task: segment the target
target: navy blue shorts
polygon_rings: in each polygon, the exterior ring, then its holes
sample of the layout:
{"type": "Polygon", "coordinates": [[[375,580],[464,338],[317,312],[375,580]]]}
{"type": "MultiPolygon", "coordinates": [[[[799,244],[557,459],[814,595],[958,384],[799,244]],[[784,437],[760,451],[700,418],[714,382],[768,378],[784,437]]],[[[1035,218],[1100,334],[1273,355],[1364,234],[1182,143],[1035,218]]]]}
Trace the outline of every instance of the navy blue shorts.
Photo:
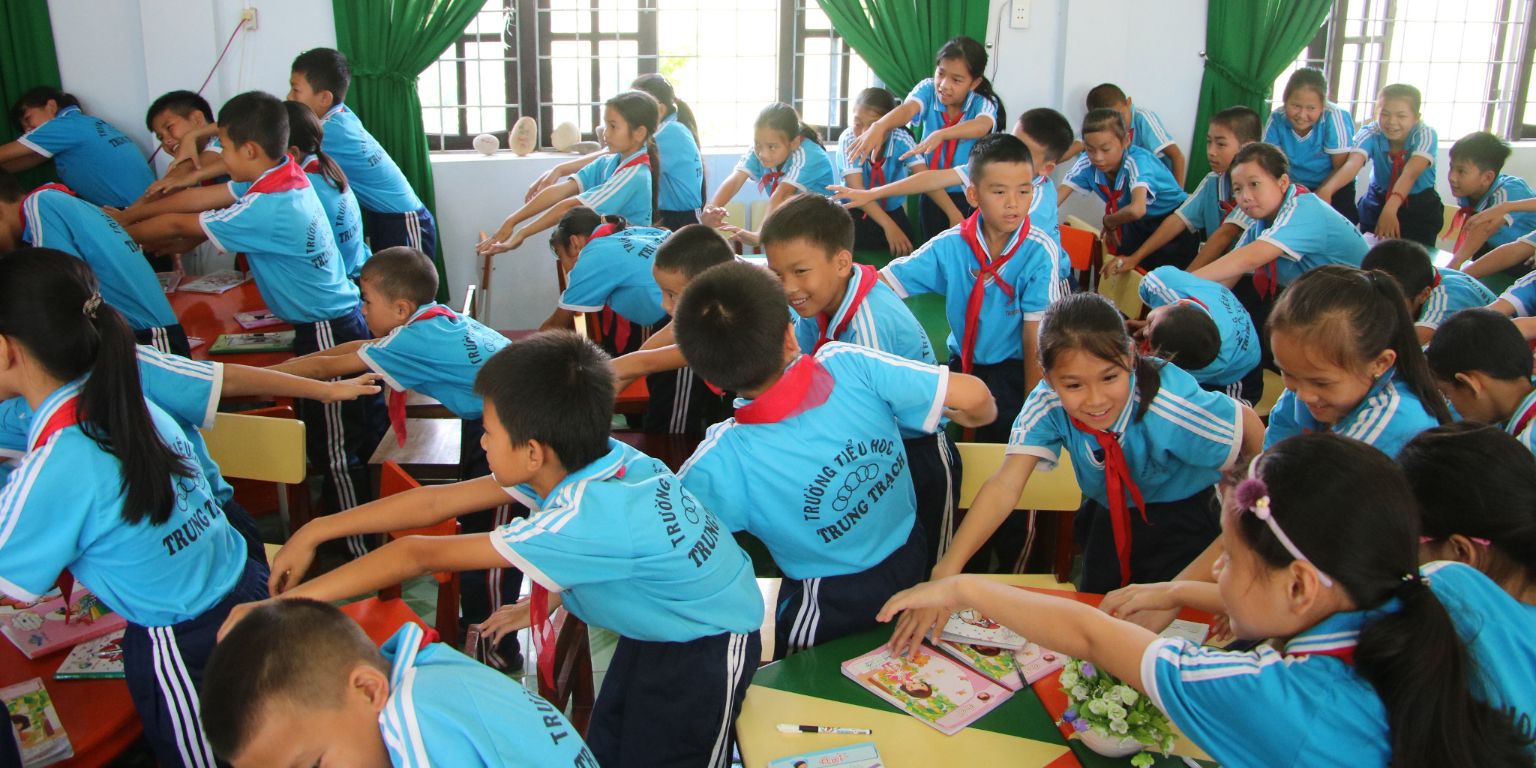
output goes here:
{"type": "MultiPolygon", "coordinates": [[[[1433,186],[1424,190],[1407,196],[1398,209],[1399,237],[1422,244],[1433,254],[1437,247],[1437,237],[1444,224],[1445,211],[1438,192],[1433,186]]],[[[1375,185],[1368,185],[1366,193],[1358,202],[1359,226],[1362,232],[1374,233],[1385,202],[1386,192],[1375,185]]]]}
{"type": "MultiPolygon", "coordinates": [[[[191,353],[189,341],[182,326],[177,322],[166,326],[135,330],[134,334],[137,343],[150,346],[163,353],[190,357],[191,353]]],[[[213,340],[207,340],[210,344],[213,340]]]]}
{"type": "Polygon", "coordinates": [[[774,657],[777,658],[877,626],[876,615],[891,596],[924,580],[928,574],[923,567],[926,549],[921,525],[914,525],[908,540],[879,563],[862,571],[845,575],[801,580],[786,577],[782,580],[776,612],[774,657]]]}
{"type": "Polygon", "coordinates": [[[925,542],[925,567],[929,572],[950,546],[956,526],[955,515],[959,499],[962,475],[960,456],[953,440],[944,430],[935,434],[903,440],[909,471],[916,496],[918,526],[922,529],[925,542]]]}
{"type": "MultiPolygon", "coordinates": [[[[855,227],[854,251],[889,251],[889,243],[884,230],[875,220],[862,211],[852,211],[855,227]]],[[[906,233],[909,241],[915,241],[910,223],[904,207],[884,211],[902,231],[906,233]]]]}
{"type": "MultiPolygon", "coordinates": [[[[927,195],[923,195],[919,204],[920,222],[923,228],[923,238],[930,239],[950,228],[949,219],[936,203],[927,195]]],[[[947,193],[950,199],[955,205],[963,218],[967,217],[974,211],[974,207],[969,203],[963,191],[947,193]]]]}
{"type": "Polygon", "coordinates": [[[436,237],[435,220],[430,212],[424,207],[416,211],[403,213],[381,213],[362,209],[362,217],[370,251],[374,252],[395,246],[408,246],[421,251],[430,258],[436,258],[436,237]]]}
{"type": "MultiPolygon", "coordinates": [[[[1148,506],[1145,523],[1133,505],[1131,509],[1131,536],[1130,583],[1152,583],[1172,580],[1220,535],[1219,509],[1213,487],[1185,499],[1169,502],[1150,502],[1148,506]]],[[[1084,553],[1081,592],[1103,594],[1122,586],[1110,510],[1087,496],[1073,519],[1075,540],[1084,553]]]]}
{"type": "Polygon", "coordinates": [[[696,210],[659,210],[654,218],[654,226],[675,231],[687,225],[699,223],[696,210]]]}
{"type": "MultiPolygon", "coordinates": [[[[976,429],[974,438],[976,442],[1007,444],[1014,423],[1023,406],[1027,393],[1025,389],[1024,365],[1022,359],[1011,359],[997,364],[975,364],[971,373],[985,384],[995,399],[997,416],[993,423],[976,429]]],[[[951,370],[961,371],[961,362],[958,356],[952,356],[948,364],[951,370]]]]}
{"type": "Polygon", "coordinates": [[[1358,225],[1360,221],[1360,213],[1358,209],[1356,182],[1352,179],[1349,183],[1339,188],[1334,194],[1330,201],[1332,207],[1352,223],[1358,225]]]}
{"type": "Polygon", "coordinates": [[[734,410],[731,396],[712,392],[706,383],[688,367],[646,375],[648,400],[642,428],[647,433],[684,434],[702,438],[708,427],[732,417],[734,410]]]}
{"type": "MultiPolygon", "coordinates": [[[[1186,227],[1181,227],[1177,236],[1160,248],[1150,253],[1138,266],[1148,272],[1160,266],[1171,265],[1183,270],[1192,262],[1198,251],[1201,240],[1200,236],[1186,227]]],[[[1134,253],[1160,226],[1173,212],[1158,216],[1147,215],[1122,225],[1119,252],[1123,256],[1134,253]]]]}

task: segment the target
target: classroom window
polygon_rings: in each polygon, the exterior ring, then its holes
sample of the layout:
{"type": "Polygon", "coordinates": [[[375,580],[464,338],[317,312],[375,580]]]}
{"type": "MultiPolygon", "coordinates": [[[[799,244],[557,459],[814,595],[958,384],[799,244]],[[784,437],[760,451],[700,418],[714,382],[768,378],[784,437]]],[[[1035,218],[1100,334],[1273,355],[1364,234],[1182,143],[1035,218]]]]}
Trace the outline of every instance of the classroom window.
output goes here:
{"type": "Polygon", "coordinates": [[[517,76],[516,9],[517,0],[487,0],[485,6],[468,25],[463,34],[418,77],[417,90],[422,106],[424,127],[431,150],[470,149],[473,137],[481,133],[494,133],[504,139],[521,112],[521,84],[517,76]]]}

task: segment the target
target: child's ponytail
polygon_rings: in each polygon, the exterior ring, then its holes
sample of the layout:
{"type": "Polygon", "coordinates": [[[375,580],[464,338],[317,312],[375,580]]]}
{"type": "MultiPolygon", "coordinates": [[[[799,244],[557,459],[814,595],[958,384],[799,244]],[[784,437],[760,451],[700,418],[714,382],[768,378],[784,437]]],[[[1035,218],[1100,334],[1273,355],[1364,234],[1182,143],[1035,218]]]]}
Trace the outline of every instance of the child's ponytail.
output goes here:
{"type": "MultiPolygon", "coordinates": [[[[632,88],[648,93],[667,109],[669,114],[675,114],[678,122],[688,129],[697,147],[703,149],[696,117],[687,103],[676,97],[674,87],[666,77],[659,73],[648,73],[637,78],[631,84],[632,88]]],[[[701,166],[700,192],[702,200],[708,200],[708,188],[706,176],[701,166]]]]}
{"type": "Polygon", "coordinates": [[[601,215],[588,206],[577,206],[567,211],[558,221],[551,231],[550,244],[561,249],[569,247],[571,238],[578,237],[590,238],[598,228],[607,225],[610,229],[609,234],[622,231],[628,228],[629,224],[623,216],[615,214],[601,215]]]}
{"type": "Polygon", "coordinates": [[[289,118],[289,146],[298,150],[299,154],[294,161],[301,161],[304,157],[313,155],[318,162],[321,176],[340,192],[346,192],[348,185],[345,175],[338,164],[322,149],[324,128],[319,119],[310,108],[301,103],[290,100],[283,102],[289,118]]]}
{"type": "Polygon", "coordinates": [[[649,159],[652,212],[658,211],[661,170],[660,152],[655,141],[657,129],[660,103],[649,93],[642,90],[629,90],[609,99],[604,105],[616,110],[621,116],[632,131],[637,128],[645,128],[647,132],[645,147],[649,159]]]}
{"type": "Polygon", "coordinates": [[[936,57],[936,62],[946,60],[959,60],[964,61],[972,77],[978,78],[979,82],[974,89],[977,94],[993,102],[997,112],[992,132],[1006,132],[1007,121],[1004,104],[985,73],[989,57],[981,43],[967,36],[958,36],[946,42],[940,49],[936,57]]]}
{"type": "Polygon", "coordinates": [[[1396,364],[1400,377],[1421,401],[1426,409],[1442,424],[1453,421],[1444,395],[1435,383],[1429,368],[1412,319],[1408,313],[1407,301],[1395,279],[1383,272],[1372,270],[1364,272],[1379,298],[1384,316],[1395,317],[1390,343],[1397,356],[1396,364]],[[1395,307],[1395,312],[1388,308],[1395,307]]]}

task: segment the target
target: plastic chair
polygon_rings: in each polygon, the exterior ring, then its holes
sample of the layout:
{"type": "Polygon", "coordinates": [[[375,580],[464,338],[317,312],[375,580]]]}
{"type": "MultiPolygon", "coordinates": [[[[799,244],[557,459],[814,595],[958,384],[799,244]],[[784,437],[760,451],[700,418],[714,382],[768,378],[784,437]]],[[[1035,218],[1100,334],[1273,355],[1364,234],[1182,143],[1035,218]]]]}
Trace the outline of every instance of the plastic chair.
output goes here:
{"type": "MultiPolygon", "coordinates": [[[[1069,455],[1063,452],[1056,468],[1050,471],[1035,470],[1031,476],[1013,509],[1067,513],[1058,528],[1053,560],[1053,571],[1058,581],[1069,581],[1073,555],[1071,516],[1081,506],[1082,498],[1069,455]]],[[[958,507],[964,511],[970,508],[984,483],[1004,464],[1006,445],[994,443],[961,443],[957,444],[964,469],[958,507]]]]}
{"type": "Polygon", "coordinates": [[[1263,372],[1263,390],[1259,402],[1253,406],[1256,414],[1267,421],[1268,417],[1279,398],[1285,387],[1280,375],[1266,368],[1263,372]]]}
{"type": "Polygon", "coordinates": [[[586,735],[595,699],[594,677],[590,651],[590,638],[586,624],[562,607],[551,617],[556,635],[553,686],[539,678],[539,694],[558,709],[569,713],[569,720],[580,734],[586,735]]]}
{"type": "MultiPolygon", "coordinates": [[[[303,500],[307,493],[301,493],[298,504],[290,504],[290,486],[302,491],[307,472],[304,423],[296,418],[292,407],[282,406],[239,413],[217,413],[212,427],[201,431],[210,455],[226,479],[274,483],[278,514],[288,532],[294,528],[294,507],[308,510],[303,500]]],[[[298,515],[300,524],[307,521],[307,513],[298,515]]]]}
{"type": "Polygon", "coordinates": [[[1129,272],[1125,272],[1104,278],[1098,282],[1097,292],[1113,303],[1128,319],[1140,319],[1144,310],[1144,304],[1139,294],[1139,286],[1145,273],[1139,268],[1129,272]]]}

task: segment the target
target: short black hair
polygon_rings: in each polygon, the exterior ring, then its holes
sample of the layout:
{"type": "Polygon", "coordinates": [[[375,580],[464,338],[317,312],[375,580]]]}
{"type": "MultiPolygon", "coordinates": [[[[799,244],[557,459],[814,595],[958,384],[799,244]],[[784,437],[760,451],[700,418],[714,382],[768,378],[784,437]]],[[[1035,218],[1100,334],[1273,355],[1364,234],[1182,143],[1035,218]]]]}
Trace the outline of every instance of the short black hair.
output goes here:
{"type": "Polygon", "coordinates": [[[215,645],[205,667],[200,690],[202,727],[216,755],[227,761],[244,752],[259,726],[269,704],[286,700],[305,707],[337,708],[343,701],[347,678],[358,664],[367,664],[388,675],[390,666],[358,624],[330,604],[304,597],[272,601],[255,607],[215,645]]]}
{"type": "Polygon", "coordinates": [[[345,55],[335,49],[321,47],[305,51],[295,58],[290,71],[303,75],[313,91],[328,91],[332,93],[334,103],[339,104],[344,102],[350,83],[350,65],[345,55]]]}
{"type": "Polygon", "coordinates": [[[1508,317],[1487,308],[1471,308],[1455,313],[1437,328],[1425,353],[1430,370],[1438,380],[1454,383],[1459,373],[1479,372],[1498,380],[1528,379],[1531,375],[1532,366],[1531,350],[1522,333],[1508,317]]]}
{"type": "Polygon", "coordinates": [[[971,150],[967,168],[972,186],[978,186],[987,166],[998,163],[1019,163],[1030,165],[1033,169],[1034,161],[1028,147],[1023,141],[1009,133],[992,133],[977,139],[971,150]]]}
{"type": "Polygon", "coordinates": [[[1480,131],[1466,135],[1454,143],[1448,152],[1451,162],[1465,161],[1471,163],[1481,170],[1500,173],[1512,150],[1507,143],[1492,133],[1480,131]]]}
{"type": "Polygon", "coordinates": [[[848,211],[829,198],[819,194],[806,192],[798,194],[770,213],[760,231],[760,242],[763,247],[799,239],[807,241],[824,250],[829,258],[840,250],[852,251],[854,246],[854,223],[848,211]]]}
{"type": "Polygon", "coordinates": [[[1221,353],[1222,341],[1218,327],[1208,312],[1193,304],[1179,303],[1168,306],[1147,338],[1154,355],[1174,364],[1187,371],[1199,370],[1213,363],[1221,353]]]}
{"type": "Polygon", "coordinates": [[[1017,122],[1018,130],[1040,145],[1044,151],[1045,156],[1037,160],[1042,163],[1060,161],[1075,140],[1075,135],[1068,119],[1058,111],[1048,108],[1036,108],[1024,112],[1019,117],[1017,122]]]}
{"type": "Polygon", "coordinates": [[[286,156],[288,144],[289,126],[287,112],[283,102],[270,94],[260,91],[249,91],[236,96],[225,103],[219,112],[217,125],[225,130],[234,147],[249,142],[255,142],[271,160],[277,160],[286,156]]]}
{"type": "Polygon", "coordinates": [[[27,191],[16,176],[4,170],[0,170],[0,202],[11,203],[19,202],[25,195],[27,191]]]}
{"type": "Polygon", "coordinates": [[[1224,109],[1213,115],[1209,120],[1211,124],[1224,126],[1233,133],[1241,144],[1257,142],[1262,139],[1262,121],[1257,111],[1245,106],[1237,106],[1224,109]]]}
{"type": "Polygon", "coordinates": [[[21,123],[22,114],[25,109],[42,107],[46,105],[48,101],[54,101],[59,110],[72,106],[76,107],[80,106],[78,99],[74,96],[58,88],[50,86],[36,86],[22,93],[13,104],[11,108],[11,119],[19,127],[21,123]]]}
{"type": "Polygon", "coordinates": [[[536,440],[551,449],[568,472],[575,472],[604,456],[607,452],[615,395],[613,374],[608,355],[589,340],[569,330],[544,331],[511,343],[490,358],[475,377],[474,392],[495,407],[497,418],[515,444],[536,440]]]}
{"type": "Polygon", "coordinates": [[[164,94],[154,100],[148,109],[145,118],[146,126],[153,134],[155,117],[168,110],[181,117],[187,117],[196,112],[201,113],[209,123],[214,122],[215,117],[209,102],[199,94],[186,90],[175,90],[164,94]]]}
{"type": "Polygon", "coordinates": [[[714,228],[701,224],[690,224],[679,229],[665,239],[657,248],[653,258],[654,267],[661,270],[681,273],[690,280],[709,268],[736,260],[736,255],[730,243],[714,228]]]}
{"type": "Polygon", "coordinates": [[[1424,290],[1434,284],[1437,273],[1427,249],[1415,241],[1396,238],[1380,241],[1370,249],[1363,258],[1360,266],[1361,270],[1378,270],[1391,276],[1398,284],[1404,295],[1410,302],[1424,290]]]}
{"type": "Polygon", "coordinates": [[[1102,83],[1089,90],[1086,99],[1086,109],[1093,110],[1107,108],[1114,108],[1127,103],[1129,99],[1121,88],[1111,83],[1102,83]]]}
{"type": "Polygon", "coordinates": [[[1128,134],[1128,127],[1122,114],[1116,110],[1111,108],[1091,109],[1084,117],[1081,127],[1081,134],[1085,137],[1090,133],[1105,131],[1112,132],[1117,138],[1124,139],[1128,134]]]}
{"type": "Polygon", "coordinates": [[[370,281],[383,297],[390,301],[403,299],[419,307],[434,302],[437,293],[439,278],[435,264],[421,250],[408,246],[393,246],[376,252],[365,261],[360,275],[361,279],[370,281]]]}
{"type": "Polygon", "coordinates": [[[738,392],[754,390],[765,385],[782,371],[785,334],[789,323],[782,284],[765,269],[743,262],[736,262],[709,269],[691,282],[678,301],[673,321],[676,340],[690,367],[707,381],[721,388],[738,392]]]}

